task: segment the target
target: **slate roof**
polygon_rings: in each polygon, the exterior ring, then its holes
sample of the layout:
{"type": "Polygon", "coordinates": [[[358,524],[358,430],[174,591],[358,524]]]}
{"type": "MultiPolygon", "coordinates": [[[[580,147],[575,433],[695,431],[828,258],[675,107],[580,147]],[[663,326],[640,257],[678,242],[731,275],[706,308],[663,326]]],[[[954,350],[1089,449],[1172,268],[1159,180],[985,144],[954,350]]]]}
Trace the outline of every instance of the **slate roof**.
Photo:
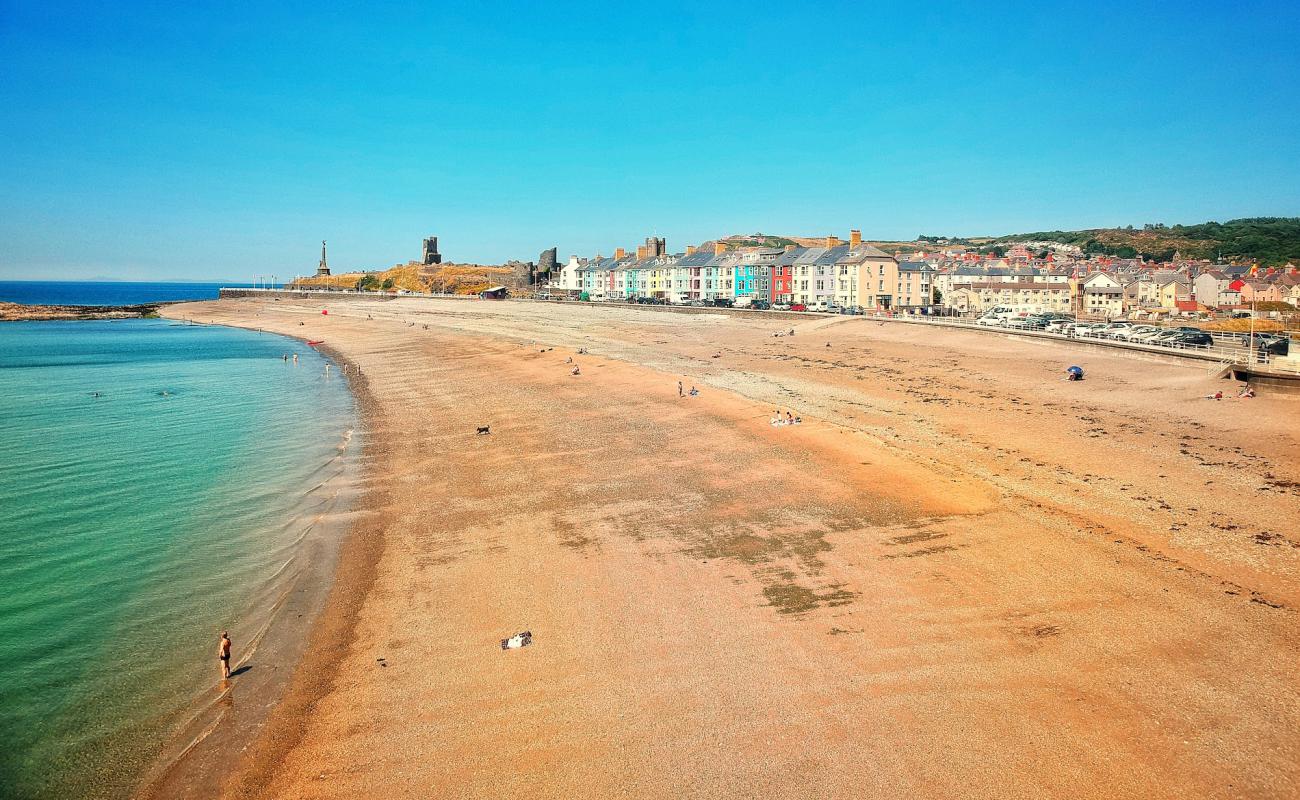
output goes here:
{"type": "Polygon", "coordinates": [[[775,263],[778,266],[789,266],[794,264],[797,260],[808,248],[801,247],[797,247],[788,251],[784,251],[782,255],[778,257],[775,263]]]}
{"type": "Polygon", "coordinates": [[[834,265],[849,252],[850,246],[845,244],[830,248],[822,248],[823,252],[817,258],[813,263],[819,266],[834,265]]]}
{"type": "Polygon", "coordinates": [[[705,265],[715,257],[711,250],[697,250],[695,253],[685,256],[677,262],[676,266],[683,267],[701,267],[705,265]]]}

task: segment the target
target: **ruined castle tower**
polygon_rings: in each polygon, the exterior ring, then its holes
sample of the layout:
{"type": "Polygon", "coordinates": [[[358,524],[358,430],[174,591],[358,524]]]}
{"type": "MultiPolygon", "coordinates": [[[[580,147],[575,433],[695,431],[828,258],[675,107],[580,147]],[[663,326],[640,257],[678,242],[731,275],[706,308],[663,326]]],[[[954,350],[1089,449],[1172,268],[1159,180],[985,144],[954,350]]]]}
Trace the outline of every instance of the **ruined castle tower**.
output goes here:
{"type": "Polygon", "coordinates": [[[326,252],[326,243],[323,239],[321,257],[316,274],[317,277],[330,276],[330,270],[327,263],[326,252]]]}
{"type": "Polygon", "coordinates": [[[438,253],[438,238],[434,236],[423,239],[423,252],[422,263],[426,265],[440,264],[442,260],[442,256],[438,253]]]}
{"type": "Polygon", "coordinates": [[[543,279],[548,278],[556,268],[557,252],[557,248],[554,247],[542,252],[539,257],[538,265],[536,271],[537,276],[543,279]]]}

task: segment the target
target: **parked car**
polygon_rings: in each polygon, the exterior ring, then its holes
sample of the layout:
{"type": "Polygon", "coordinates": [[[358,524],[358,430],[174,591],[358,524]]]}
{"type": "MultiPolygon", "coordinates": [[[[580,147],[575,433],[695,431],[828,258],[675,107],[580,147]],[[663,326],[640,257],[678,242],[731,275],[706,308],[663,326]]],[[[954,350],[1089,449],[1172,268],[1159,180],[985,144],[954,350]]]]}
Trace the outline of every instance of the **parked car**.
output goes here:
{"type": "Polygon", "coordinates": [[[749,307],[755,310],[769,310],[772,306],[770,302],[766,300],[753,300],[749,307]]]}
{"type": "Polygon", "coordinates": [[[1125,329],[1117,331],[1111,337],[1120,341],[1130,341],[1135,336],[1143,333],[1159,331],[1159,329],[1153,326],[1145,325],[1134,325],[1125,329]]]}
{"type": "Polygon", "coordinates": [[[1117,338],[1117,334],[1128,331],[1133,327],[1131,323],[1125,322],[1112,322],[1099,329],[1097,334],[1102,338],[1108,338],[1112,339],[1117,338]]]}
{"type": "Polygon", "coordinates": [[[800,303],[795,303],[791,305],[789,310],[794,311],[800,311],[800,312],[808,310],[806,304],[800,303]]]}
{"type": "Polygon", "coordinates": [[[728,308],[733,308],[735,304],[733,298],[717,297],[712,300],[711,305],[715,307],[728,308]]]}
{"type": "Polygon", "coordinates": [[[1184,331],[1180,331],[1164,341],[1171,346],[1185,348],[1207,348],[1213,345],[1213,339],[1210,334],[1202,332],[1193,333],[1184,331]]]}
{"type": "Polygon", "coordinates": [[[1145,326],[1145,329],[1140,331],[1131,331],[1128,336],[1128,341],[1133,343],[1146,344],[1152,343],[1154,339],[1165,331],[1165,329],[1157,326],[1145,326]]]}
{"type": "Polygon", "coordinates": [[[988,315],[979,317],[976,321],[976,325],[987,326],[1001,326],[1002,322],[1000,318],[988,315]]]}
{"type": "Polygon", "coordinates": [[[791,304],[787,303],[775,303],[771,306],[773,310],[782,311],[788,311],[792,310],[791,304]]]}
{"type": "Polygon", "coordinates": [[[1083,337],[1088,335],[1099,325],[1095,323],[1074,323],[1066,332],[1068,336],[1076,338],[1083,337]]]}

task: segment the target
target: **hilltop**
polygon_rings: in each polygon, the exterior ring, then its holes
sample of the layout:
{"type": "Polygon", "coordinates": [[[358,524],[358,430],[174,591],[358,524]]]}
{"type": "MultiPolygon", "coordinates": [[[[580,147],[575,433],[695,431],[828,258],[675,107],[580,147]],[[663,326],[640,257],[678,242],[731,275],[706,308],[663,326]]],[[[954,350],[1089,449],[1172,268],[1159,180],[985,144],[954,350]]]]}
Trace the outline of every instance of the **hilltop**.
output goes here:
{"type": "MultiPolygon", "coordinates": [[[[1212,221],[1193,225],[1146,224],[1140,229],[1133,226],[1062,231],[1045,231],[997,236],[918,236],[915,241],[863,240],[888,252],[905,255],[924,250],[964,247],[990,252],[1003,252],[1009,246],[1020,244],[1032,245],[1031,250],[1062,249],[1084,255],[1109,255],[1125,258],[1142,258],[1152,261],[1169,261],[1176,257],[1258,263],[1266,267],[1300,262],[1300,217],[1261,217],[1236,219],[1221,223],[1212,221]]],[[[765,234],[730,235],[719,240],[731,247],[783,247],[788,244],[820,247],[826,237],[786,236],[765,234]]]]}
{"type": "Polygon", "coordinates": [[[430,292],[460,294],[474,294],[497,284],[508,281],[514,271],[507,267],[491,267],[473,264],[448,264],[423,266],[412,262],[380,271],[342,273],[328,276],[303,278],[296,281],[299,286],[382,291],[404,290],[419,293],[430,292]]]}
{"type": "Polygon", "coordinates": [[[1139,229],[1133,226],[1065,231],[1043,231],[977,239],[947,239],[943,237],[918,237],[935,243],[966,244],[991,249],[1013,244],[1064,245],[1084,255],[1102,254],[1128,258],[1140,257],[1152,261],[1169,261],[1176,257],[1258,263],[1267,267],[1300,262],[1300,217],[1261,217],[1236,219],[1221,223],[1212,221],[1193,225],[1146,224],[1139,229]]]}

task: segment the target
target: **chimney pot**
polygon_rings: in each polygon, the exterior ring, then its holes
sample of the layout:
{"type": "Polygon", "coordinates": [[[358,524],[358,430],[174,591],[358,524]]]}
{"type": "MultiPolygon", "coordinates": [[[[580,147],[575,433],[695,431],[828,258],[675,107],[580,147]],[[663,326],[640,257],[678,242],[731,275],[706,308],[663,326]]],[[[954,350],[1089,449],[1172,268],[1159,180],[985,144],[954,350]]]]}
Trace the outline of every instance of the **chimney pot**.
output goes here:
{"type": "Polygon", "coordinates": [[[832,248],[838,246],[840,242],[837,236],[827,236],[825,246],[828,248],[832,248]]]}
{"type": "Polygon", "coordinates": [[[850,230],[850,244],[852,247],[856,247],[860,245],[862,240],[861,231],[859,230],[850,230]]]}

